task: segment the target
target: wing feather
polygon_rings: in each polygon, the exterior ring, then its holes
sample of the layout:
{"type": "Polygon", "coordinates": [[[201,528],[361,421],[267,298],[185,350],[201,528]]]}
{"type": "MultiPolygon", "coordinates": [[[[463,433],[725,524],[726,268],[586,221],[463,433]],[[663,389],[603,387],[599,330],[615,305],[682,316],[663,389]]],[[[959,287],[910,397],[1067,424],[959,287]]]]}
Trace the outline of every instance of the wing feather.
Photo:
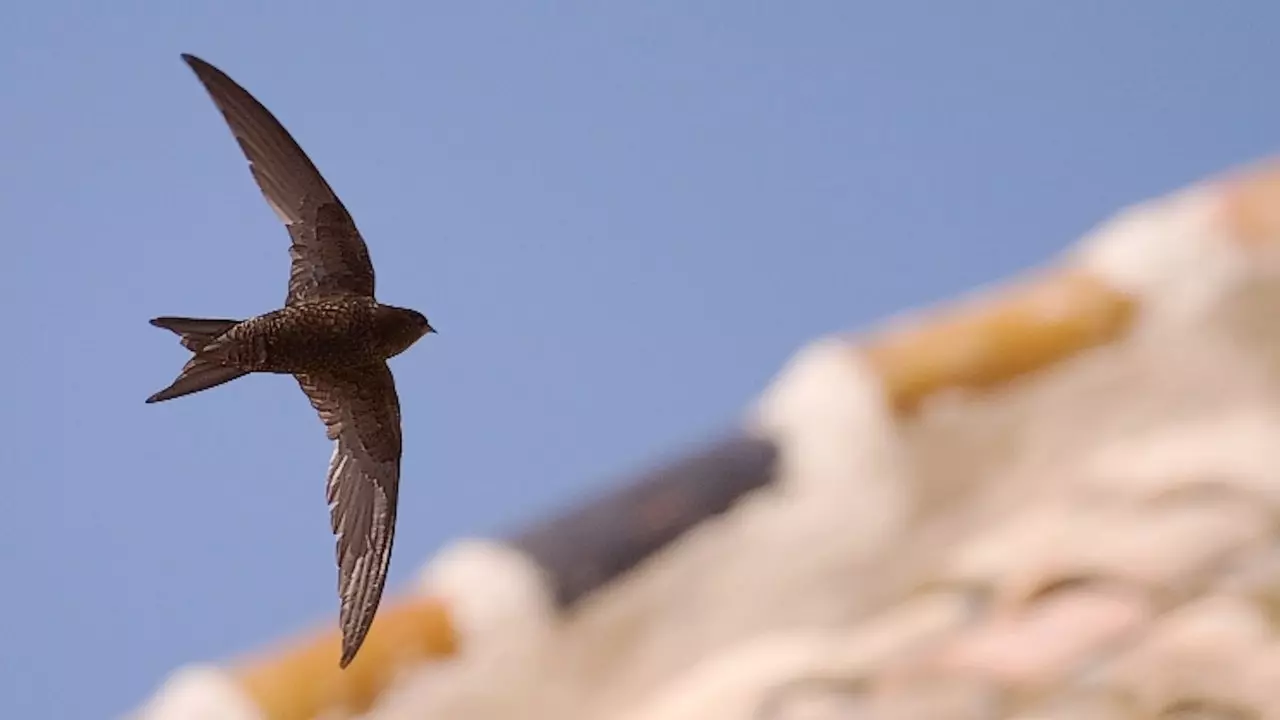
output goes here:
{"type": "Polygon", "coordinates": [[[385,585],[394,535],[402,445],[399,402],[390,370],[385,361],[364,368],[297,375],[299,383],[326,426],[327,435],[335,444],[325,489],[337,542],[336,557],[339,571],[340,625],[343,636],[341,667],[347,667],[362,645],[375,616],[385,585]]]}
{"type": "Polygon", "coordinates": [[[272,114],[246,90],[214,66],[190,54],[182,54],[183,58],[195,73],[224,117],[250,165],[251,172],[266,200],[286,226],[291,238],[290,254],[292,262],[286,304],[295,304],[325,297],[348,295],[374,296],[375,278],[367,247],[348,211],[308,157],[294,139],[272,114]]]}

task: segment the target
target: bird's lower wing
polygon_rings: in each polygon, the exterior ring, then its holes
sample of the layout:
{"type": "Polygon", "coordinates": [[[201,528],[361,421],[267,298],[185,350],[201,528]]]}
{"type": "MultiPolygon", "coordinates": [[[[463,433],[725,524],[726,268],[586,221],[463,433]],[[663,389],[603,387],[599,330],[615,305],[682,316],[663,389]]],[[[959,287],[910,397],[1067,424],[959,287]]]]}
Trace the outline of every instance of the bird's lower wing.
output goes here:
{"type": "Polygon", "coordinates": [[[326,486],[333,530],[337,539],[337,561],[339,570],[340,624],[344,640],[340,666],[346,668],[362,644],[377,611],[386,580],[394,533],[402,443],[399,403],[392,374],[384,361],[363,368],[296,375],[299,383],[326,426],[328,436],[335,444],[326,486]]]}

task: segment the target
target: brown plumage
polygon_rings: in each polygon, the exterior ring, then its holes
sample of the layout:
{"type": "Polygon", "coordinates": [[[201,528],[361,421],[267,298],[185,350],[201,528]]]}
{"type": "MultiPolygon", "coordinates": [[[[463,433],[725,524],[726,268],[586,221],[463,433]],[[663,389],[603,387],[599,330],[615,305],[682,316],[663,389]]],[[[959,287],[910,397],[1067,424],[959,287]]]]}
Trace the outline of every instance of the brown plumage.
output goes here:
{"type": "Polygon", "coordinates": [[[245,320],[160,317],[150,323],[178,334],[182,345],[194,353],[175,381],[146,400],[151,404],[208,389],[250,373],[293,374],[325,425],[334,446],[327,482],[327,494],[337,546],[342,646],[340,666],[345,668],[356,655],[373,621],[385,584],[394,533],[402,446],[400,409],[393,377],[385,360],[401,353],[433,329],[421,312],[377,303],[373,269],[365,243],[342,203],[291,136],[262,105],[221,71],[192,55],[183,55],[232,129],[264,197],[288,228],[292,261],[285,307],[245,320]]]}

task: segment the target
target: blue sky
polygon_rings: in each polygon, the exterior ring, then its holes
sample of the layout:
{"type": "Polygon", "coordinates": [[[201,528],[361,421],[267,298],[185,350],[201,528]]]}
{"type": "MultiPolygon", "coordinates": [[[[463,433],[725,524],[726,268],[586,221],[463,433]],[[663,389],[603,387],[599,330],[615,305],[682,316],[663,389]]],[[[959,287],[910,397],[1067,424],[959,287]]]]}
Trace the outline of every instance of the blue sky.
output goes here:
{"type": "Polygon", "coordinates": [[[726,428],[797,346],[823,333],[864,327],[887,314],[942,299],[1043,261],[1119,207],[1274,151],[1280,139],[1275,6],[1174,2],[970,3],[736,2],[356,3],[226,2],[19,3],[0,27],[0,206],[5,242],[3,373],[5,520],[0,526],[0,560],[8,579],[0,600],[0,717],[107,718],[137,704],[179,663],[226,657],[336,617],[335,568],[322,484],[331,446],[294,381],[256,376],[160,406],[143,404],[186,360],[173,337],[146,324],[153,315],[249,316],[282,303],[288,266],[286,234],[260,196],[230,133],[178,53],[192,52],[219,66],[263,101],[293,133],[353,212],[377,265],[380,299],[424,310],[440,331],[393,361],[404,409],[405,459],[392,591],[451,537],[506,531],[726,428]]]}

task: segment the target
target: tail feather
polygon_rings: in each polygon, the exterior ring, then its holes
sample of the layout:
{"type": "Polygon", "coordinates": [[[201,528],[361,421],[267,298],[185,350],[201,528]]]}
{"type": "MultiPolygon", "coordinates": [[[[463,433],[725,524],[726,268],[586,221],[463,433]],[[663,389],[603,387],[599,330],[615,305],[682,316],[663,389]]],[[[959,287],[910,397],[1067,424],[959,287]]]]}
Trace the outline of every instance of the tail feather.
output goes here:
{"type": "Polygon", "coordinates": [[[150,324],[154,326],[169,330],[180,336],[180,341],[183,346],[193,352],[198,352],[218,337],[239,323],[239,321],[226,319],[204,319],[173,317],[159,317],[151,320],[150,324]]]}
{"type": "Polygon", "coordinates": [[[168,317],[160,317],[150,320],[151,325],[169,330],[180,336],[180,343],[195,354],[183,368],[177,379],[169,386],[147,398],[146,403],[155,403],[202,391],[231,381],[248,373],[248,371],[224,365],[216,357],[219,353],[214,352],[207,354],[202,352],[225,332],[240,322],[227,319],[203,319],[168,317]]]}
{"type": "Polygon", "coordinates": [[[147,398],[147,404],[168,400],[209,389],[246,375],[248,371],[223,365],[211,359],[196,357],[185,367],[180,375],[171,385],[147,398]]]}

